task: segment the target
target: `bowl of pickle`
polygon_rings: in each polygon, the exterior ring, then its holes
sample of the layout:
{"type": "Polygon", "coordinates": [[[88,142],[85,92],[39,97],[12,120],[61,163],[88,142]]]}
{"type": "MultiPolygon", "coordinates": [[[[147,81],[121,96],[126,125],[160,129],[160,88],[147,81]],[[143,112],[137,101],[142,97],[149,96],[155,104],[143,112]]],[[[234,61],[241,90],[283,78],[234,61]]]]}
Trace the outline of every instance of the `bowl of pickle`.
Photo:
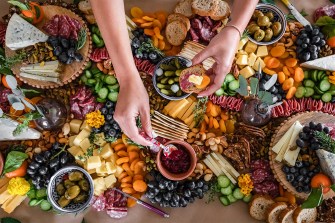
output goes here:
{"type": "Polygon", "coordinates": [[[279,41],[284,34],[286,29],[286,19],[285,15],[277,6],[270,4],[258,4],[252,16],[246,29],[248,33],[249,40],[258,45],[269,45],[279,41]]]}
{"type": "Polygon", "coordinates": [[[164,58],[157,64],[155,68],[154,73],[152,80],[153,80],[153,85],[158,94],[164,98],[170,100],[179,100],[187,97],[191,94],[183,92],[180,88],[179,79],[182,70],[192,65],[191,61],[183,57],[177,56],[170,56],[164,58]]]}
{"type": "Polygon", "coordinates": [[[89,205],[93,197],[94,191],[93,185],[93,181],[89,173],[82,168],[75,166],[68,166],[61,169],[54,174],[51,178],[47,188],[48,200],[52,205],[55,211],[62,213],[79,213],[85,210],[89,205]]]}

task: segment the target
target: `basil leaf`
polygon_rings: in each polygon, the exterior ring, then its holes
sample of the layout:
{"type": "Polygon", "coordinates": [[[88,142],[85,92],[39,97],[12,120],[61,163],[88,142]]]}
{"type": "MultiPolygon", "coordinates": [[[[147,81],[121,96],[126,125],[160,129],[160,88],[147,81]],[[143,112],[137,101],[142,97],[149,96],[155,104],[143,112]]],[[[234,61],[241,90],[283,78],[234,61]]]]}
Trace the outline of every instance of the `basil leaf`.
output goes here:
{"type": "Polygon", "coordinates": [[[335,36],[335,25],[326,25],[328,26],[324,26],[322,29],[322,33],[323,33],[328,37],[326,38],[330,38],[334,36],[335,36]]]}
{"type": "Polygon", "coordinates": [[[310,194],[308,198],[301,206],[302,209],[313,208],[317,207],[321,204],[323,200],[322,189],[320,188],[312,188],[312,192],[310,194]]]}
{"type": "Polygon", "coordinates": [[[250,94],[256,96],[258,92],[258,86],[259,82],[258,78],[252,77],[250,79],[250,94]]]}
{"type": "Polygon", "coordinates": [[[4,168],[4,172],[2,173],[6,173],[11,172],[19,168],[22,164],[28,157],[28,155],[22,152],[14,151],[10,151],[12,152],[9,152],[6,159],[4,168]]]}
{"type": "Polygon", "coordinates": [[[333,17],[327,16],[323,16],[321,17],[316,21],[315,25],[319,26],[334,25],[335,25],[335,19],[331,18],[333,17]]]}
{"type": "Polygon", "coordinates": [[[246,78],[245,78],[241,75],[239,75],[239,83],[240,87],[238,89],[234,90],[242,96],[248,96],[248,92],[247,88],[248,86],[246,78]]]}

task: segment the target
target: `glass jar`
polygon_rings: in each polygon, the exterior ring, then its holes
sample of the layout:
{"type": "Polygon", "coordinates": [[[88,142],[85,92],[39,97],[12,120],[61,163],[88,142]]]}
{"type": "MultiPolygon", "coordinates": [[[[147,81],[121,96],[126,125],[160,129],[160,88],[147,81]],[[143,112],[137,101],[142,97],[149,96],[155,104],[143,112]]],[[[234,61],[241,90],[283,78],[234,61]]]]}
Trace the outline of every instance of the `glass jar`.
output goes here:
{"type": "Polygon", "coordinates": [[[242,106],[241,117],[242,122],[248,125],[259,127],[266,125],[270,120],[271,118],[271,109],[270,109],[268,104],[262,102],[260,99],[256,98],[247,98],[249,99],[245,99],[242,106]]]}
{"type": "Polygon", "coordinates": [[[43,98],[45,99],[40,100],[36,105],[40,111],[41,112],[43,113],[43,117],[36,120],[35,121],[36,124],[39,129],[42,130],[52,131],[60,129],[66,122],[67,118],[67,110],[64,104],[59,101],[55,99],[47,98],[43,98]]]}

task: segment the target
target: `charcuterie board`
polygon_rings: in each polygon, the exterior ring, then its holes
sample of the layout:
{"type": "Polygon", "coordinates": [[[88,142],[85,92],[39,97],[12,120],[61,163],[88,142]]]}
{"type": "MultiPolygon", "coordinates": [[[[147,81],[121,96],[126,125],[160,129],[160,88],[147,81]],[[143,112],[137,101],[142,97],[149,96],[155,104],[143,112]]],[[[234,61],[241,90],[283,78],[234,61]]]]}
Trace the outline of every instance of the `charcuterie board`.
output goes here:
{"type": "MultiPolygon", "coordinates": [[[[65,65],[63,70],[61,73],[59,78],[61,83],[48,82],[44,81],[36,80],[25,78],[20,76],[20,68],[25,64],[18,64],[12,68],[13,73],[22,81],[27,84],[37,88],[41,88],[46,89],[59,87],[69,83],[78,77],[82,73],[86,66],[89,60],[90,55],[92,50],[92,43],[89,29],[88,29],[86,24],[81,17],[77,15],[73,12],[65,8],[57,6],[49,5],[45,5],[47,6],[42,6],[45,14],[44,20],[36,26],[41,30],[42,30],[43,25],[55,15],[66,15],[72,18],[77,19],[80,23],[86,30],[86,34],[87,36],[85,44],[79,51],[83,57],[83,60],[79,62],[76,62],[70,65],[65,65]]],[[[15,54],[15,52],[6,47],[6,56],[11,56],[15,54]]]]}
{"type": "MultiPolygon", "coordinates": [[[[270,165],[275,177],[280,184],[286,189],[294,194],[298,198],[306,200],[309,194],[303,192],[299,193],[286,179],[285,173],[282,171],[283,163],[275,161],[276,154],[270,150],[297,120],[303,125],[308,125],[308,123],[312,121],[316,121],[320,123],[331,123],[335,121],[335,117],[331,115],[325,113],[319,112],[305,112],[303,113],[299,113],[289,118],[280,125],[274,134],[271,141],[269,155],[270,165]]],[[[333,192],[329,192],[326,196],[331,197],[333,192]]]]}

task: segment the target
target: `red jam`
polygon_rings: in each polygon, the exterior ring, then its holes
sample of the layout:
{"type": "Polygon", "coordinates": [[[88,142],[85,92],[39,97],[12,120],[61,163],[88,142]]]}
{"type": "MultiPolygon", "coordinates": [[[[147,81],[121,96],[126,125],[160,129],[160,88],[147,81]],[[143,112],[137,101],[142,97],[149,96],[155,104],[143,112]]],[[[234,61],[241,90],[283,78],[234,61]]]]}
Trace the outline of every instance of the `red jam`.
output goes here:
{"type": "Polygon", "coordinates": [[[163,167],[165,168],[170,172],[176,174],[184,173],[185,172],[189,169],[191,160],[190,157],[189,153],[181,146],[179,145],[175,145],[178,149],[171,152],[172,153],[168,156],[166,156],[162,155],[161,159],[163,167]]]}

